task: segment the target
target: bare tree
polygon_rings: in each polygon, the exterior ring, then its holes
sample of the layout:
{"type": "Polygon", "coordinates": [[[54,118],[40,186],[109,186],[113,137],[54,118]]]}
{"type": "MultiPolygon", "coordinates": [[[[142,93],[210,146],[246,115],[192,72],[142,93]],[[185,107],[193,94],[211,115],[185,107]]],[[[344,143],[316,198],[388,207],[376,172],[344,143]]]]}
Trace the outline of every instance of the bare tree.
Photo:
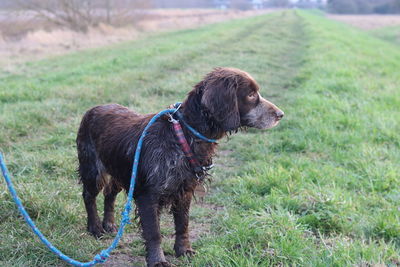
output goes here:
{"type": "Polygon", "coordinates": [[[135,9],[149,7],[149,1],[141,0],[56,0],[16,0],[21,9],[32,12],[36,18],[43,19],[55,25],[68,28],[77,31],[85,32],[89,29],[87,28],[96,26],[100,23],[113,24],[114,21],[117,24],[121,24],[121,21],[127,22],[131,21],[135,16],[139,16],[135,9]]]}
{"type": "Polygon", "coordinates": [[[101,6],[101,10],[105,11],[105,14],[103,14],[101,22],[116,26],[121,26],[129,24],[133,24],[142,19],[148,14],[143,10],[153,7],[153,0],[99,0],[102,1],[101,6]]]}
{"type": "Polygon", "coordinates": [[[44,19],[56,25],[69,28],[78,31],[85,31],[95,23],[92,12],[93,12],[92,0],[17,0],[19,7],[24,10],[32,12],[35,18],[44,19]]]}

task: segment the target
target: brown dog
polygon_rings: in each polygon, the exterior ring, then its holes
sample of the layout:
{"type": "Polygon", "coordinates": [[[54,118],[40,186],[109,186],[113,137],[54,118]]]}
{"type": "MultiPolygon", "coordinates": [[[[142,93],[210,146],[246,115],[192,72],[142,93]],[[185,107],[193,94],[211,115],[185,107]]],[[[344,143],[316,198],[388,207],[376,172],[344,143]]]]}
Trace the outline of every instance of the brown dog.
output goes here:
{"type": "MultiPolygon", "coordinates": [[[[83,186],[83,197],[87,213],[87,230],[97,238],[105,232],[112,232],[116,230],[114,219],[114,203],[117,195],[122,189],[129,190],[133,158],[137,143],[142,131],[154,114],[142,115],[116,104],[110,104],[95,107],[86,112],[82,120],[77,137],[77,143],[79,163],[79,172],[83,186]],[[105,197],[104,208],[104,218],[102,223],[97,212],[96,197],[103,188],[105,197]]],[[[175,223],[176,237],[174,248],[177,256],[195,253],[190,246],[188,230],[190,204],[195,187],[203,180],[196,175],[176,139],[170,122],[165,118],[160,118],[150,128],[144,140],[138,172],[138,178],[134,194],[147,251],[146,259],[148,266],[169,266],[160,247],[161,241],[159,218],[161,208],[170,204],[175,223]]],[[[261,97],[257,83],[248,73],[235,68],[216,68],[194,87],[183,103],[180,111],[187,123],[208,138],[219,139],[225,136],[227,132],[234,131],[245,126],[266,129],[276,126],[284,113],[272,103],[261,97]]],[[[210,165],[217,144],[205,142],[195,136],[183,126],[184,134],[194,154],[202,166],[210,165]]]]}

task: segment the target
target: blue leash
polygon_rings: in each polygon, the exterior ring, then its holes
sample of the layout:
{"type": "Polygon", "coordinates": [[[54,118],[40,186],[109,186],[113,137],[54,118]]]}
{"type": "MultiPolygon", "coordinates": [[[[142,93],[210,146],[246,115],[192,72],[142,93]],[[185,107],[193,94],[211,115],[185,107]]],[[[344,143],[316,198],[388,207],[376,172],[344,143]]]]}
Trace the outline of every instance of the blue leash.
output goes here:
{"type": "MultiPolygon", "coordinates": [[[[2,155],[0,152],[0,164],[1,170],[7,184],[7,186],[20,212],[32,230],[49,249],[60,258],[71,265],[83,267],[95,265],[99,263],[104,263],[109,258],[110,254],[117,246],[123,234],[125,226],[130,223],[129,215],[132,207],[131,203],[133,198],[133,194],[135,186],[136,178],[141,150],[144,138],[145,137],[150,126],[161,116],[167,114],[174,114],[178,109],[180,107],[172,109],[167,109],[160,112],[153,117],[143,131],[136,148],[132,170],[130,185],[127,201],[124,208],[120,225],[117,233],[111,245],[107,249],[103,250],[98,254],[94,256],[93,260],[89,262],[80,262],[70,258],[54,246],[45,237],[36,226],[25,209],[15,190],[2,155]]],[[[191,127],[180,117],[180,118],[188,128],[190,130],[197,136],[202,139],[209,142],[216,142],[216,140],[207,138],[202,135],[191,127]]]]}

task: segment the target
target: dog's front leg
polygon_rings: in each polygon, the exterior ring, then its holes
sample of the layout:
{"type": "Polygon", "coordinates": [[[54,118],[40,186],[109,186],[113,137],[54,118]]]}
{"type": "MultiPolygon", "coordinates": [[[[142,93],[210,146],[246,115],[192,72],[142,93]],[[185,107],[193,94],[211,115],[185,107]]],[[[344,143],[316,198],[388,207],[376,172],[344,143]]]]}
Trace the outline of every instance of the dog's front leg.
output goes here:
{"type": "Polygon", "coordinates": [[[152,267],[171,266],[166,260],[163,252],[161,248],[161,237],[159,221],[159,207],[158,200],[155,200],[150,192],[143,193],[136,199],[142,230],[142,235],[145,240],[146,252],[146,258],[147,266],[152,267]]]}
{"type": "Polygon", "coordinates": [[[192,255],[196,253],[191,247],[189,239],[189,228],[188,230],[189,222],[189,211],[192,197],[193,193],[191,192],[185,192],[182,197],[174,201],[174,203],[171,209],[174,217],[176,235],[174,249],[177,257],[184,255],[192,255]]]}

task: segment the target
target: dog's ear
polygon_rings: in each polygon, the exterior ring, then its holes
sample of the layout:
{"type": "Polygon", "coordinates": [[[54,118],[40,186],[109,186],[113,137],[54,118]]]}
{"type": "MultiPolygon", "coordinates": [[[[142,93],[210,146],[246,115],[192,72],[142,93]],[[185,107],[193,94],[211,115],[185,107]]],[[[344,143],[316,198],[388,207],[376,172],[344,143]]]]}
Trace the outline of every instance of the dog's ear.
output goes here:
{"type": "Polygon", "coordinates": [[[217,70],[209,74],[203,82],[204,88],[203,94],[201,102],[209,111],[212,117],[220,126],[225,131],[230,131],[238,129],[240,125],[240,119],[237,99],[238,79],[237,75],[221,75],[221,73],[215,74],[217,70]]]}

